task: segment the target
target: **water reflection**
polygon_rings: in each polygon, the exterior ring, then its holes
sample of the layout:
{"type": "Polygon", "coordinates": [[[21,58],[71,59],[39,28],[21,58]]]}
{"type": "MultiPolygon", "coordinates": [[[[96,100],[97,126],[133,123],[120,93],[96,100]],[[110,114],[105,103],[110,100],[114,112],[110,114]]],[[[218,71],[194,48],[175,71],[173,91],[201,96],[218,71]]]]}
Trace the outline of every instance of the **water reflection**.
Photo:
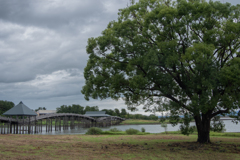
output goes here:
{"type": "MultiPolygon", "coordinates": [[[[120,130],[125,131],[126,129],[133,128],[139,130],[140,132],[142,127],[145,128],[146,132],[154,133],[158,133],[163,132],[166,130],[160,125],[152,125],[146,124],[144,125],[118,125],[104,128],[100,128],[104,131],[114,128],[116,128],[120,130]]],[[[88,128],[79,128],[71,130],[58,131],[46,132],[46,129],[47,128],[43,127],[43,132],[38,134],[47,135],[58,135],[75,134],[84,134],[87,132],[88,128]]],[[[224,122],[226,130],[226,132],[240,132],[240,124],[236,124],[231,122],[231,120],[225,120],[224,122]]],[[[176,126],[173,127],[171,124],[168,124],[167,127],[167,131],[175,131],[179,130],[179,128],[180,124],[176,126]]],[[[190,125],[195,125],[194,121],[193,123],[192,121],[190,125]]]]}

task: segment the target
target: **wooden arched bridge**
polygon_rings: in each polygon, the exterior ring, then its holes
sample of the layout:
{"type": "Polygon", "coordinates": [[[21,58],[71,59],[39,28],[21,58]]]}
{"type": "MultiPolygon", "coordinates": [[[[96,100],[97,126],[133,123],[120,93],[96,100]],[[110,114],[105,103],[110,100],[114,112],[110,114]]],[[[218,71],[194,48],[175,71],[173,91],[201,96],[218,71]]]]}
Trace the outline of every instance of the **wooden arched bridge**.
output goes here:
{"type": "Polygon", "coordinates": [[[2,117],[0,115],[0,123],[1,121],[0,129],[0,133],[3,134],[33,134],[40,133],[43,131],[43,127],[47,128],[46,129],[46,132],[50,132],[54,130],[57,131],[73,129],[81,127],[83,128],[98,127],[105,127],[118,124],[125,120],[125,119],[120,117],[114,116],[103,117],[97,118],[91,118],[93,117],[78,114],[68,113],[55,113],[53,114],[49,114],[38,116],[27,116],[29,117],[22,116],[16,115],[18,116],[2,117]]]}

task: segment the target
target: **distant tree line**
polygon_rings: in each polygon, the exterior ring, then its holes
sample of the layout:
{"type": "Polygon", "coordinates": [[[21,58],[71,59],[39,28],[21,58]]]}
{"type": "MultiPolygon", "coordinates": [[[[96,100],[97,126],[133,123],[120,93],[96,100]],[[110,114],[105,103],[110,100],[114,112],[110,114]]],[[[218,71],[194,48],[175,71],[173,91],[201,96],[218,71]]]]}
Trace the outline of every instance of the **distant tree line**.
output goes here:
{"type": "Polygon", "coordinates": [[[40,107],[37,109],[35,109],[35,113],[36,112],[40,110],[48,110],[44,107],[40,107]]]}
{"type": "MultiPolygon", "coordinates": [[[[124,109],[118,110],[120,109],[114,108],[116,109],[104,109],[100,111],[106,111],[106,114],[113,116],[118,116],[123,118],[134,119],[155,120],[158,120],[158,117],[152,114],[153,115],[148,116],[140,114],[130,114],[124,109]]],[[[68,105],[63,105],[57,108],[56,109],[57,113],[71,113],[80,114],[84,114],[88,111],[99,111],[99,110],[98,106],[87,106],[85,107],[77,104],[73,104],[73,105],[66,106],[68,105]]],[[[10,109],[16,105],[14,103],[10,101],[6,101],[0,100],[0,115],[1,115],[10,109]]],[[[40,108],[34,110],[37,112],[39,110],[46,110],[46,108],[44,107],[38,107],[40,108]]]]}
{"type": "Polygon", "coordinates": [[[99,111],[99,110],[98,106],[91,106],[93,107],[88,106],[84,107],[80,105],[76,104],[72,104],[74,105],[68,105],[70,106],[64,105],[63,105],[56,109],[56,112],[59,113],[71,113],[80,114],[84,114],[88,111],[99,111]]]}
{"type": "Polygon", "coordinates": [[[158,116],[156,116],[153,114],[150,115],[150,116],[139,114],[130,114],[125,110],[127,109],[121,109],[121,113],[119,109],[115,108],[114,110],[110,109],[104,109],[101,111],[106,111],[106,114],[108,114],[112,116],[118,116],[124,118],[132,119],[136,119],[151,120],[158,120],[158,116]]]}
{"type": "Polygon", "coordinates": [[[0,100],[0,115],[1,115],[10,109],[16,105],[14,103],[10,101],[6,101],[0,100]]]}
{"type": "MultiPolygon", "coordinates": [[[[158,117],[152,114],[153,115],[148,116],[140,114],[130,114],[125,110],[127,109],[121,109],[121,112],[119,109],[115,108],[114,110],[110,109],[104,109],[100,111],[106,111],[106,114],[113,116],[118,116],[123,118],[136,119],[153,120],[158,120],[158,117]]],[[[88,111],[99,111],[99,110],[98,106],[91,106],[93,107],[87,106],[85,107],[77,104],[73,104],[73,105],[66,106],[68,105],[62,105],[61,107],[57,108],[57,113],[71,113],[80,114],[84,114],[88,111]]]]}

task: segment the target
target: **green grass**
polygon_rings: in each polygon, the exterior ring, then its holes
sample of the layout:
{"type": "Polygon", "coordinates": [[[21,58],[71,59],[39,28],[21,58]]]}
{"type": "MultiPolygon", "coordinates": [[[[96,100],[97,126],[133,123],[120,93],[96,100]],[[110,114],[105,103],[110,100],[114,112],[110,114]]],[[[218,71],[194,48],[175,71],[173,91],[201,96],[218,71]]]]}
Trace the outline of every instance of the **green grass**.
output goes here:
{"type": "MultiPolygon", "coordinates": [[[[104,131],[103,130],[102,135],[127,135],[127,133],[125,131],[115,132],[108,131],[104,131]]],[[[133,135],[147,135],[151,133],[146,132],[139,132],[133,135]]]]}
{"type": "Polygon", "coordinates": [[[130,124],[160,124],[158,120],[157,121],[153,120],[147,120],[133,119],[129,119],[131,120],[126,120],[121,123],[122,124],[128,125],[127,124],[129,125],[130,124]]]}
{"type": "MultiPolygon", "coordinates": [[[[240,133],[228,132],[223,133],[225,132],[221,133],[223,132],[210,132],[210,138],[211,136],[215,137],[213,136],[219,137],[217,136],[222,137],[240,137],[240,133]]],[[[159,134],[181,134],[181,131],[167,131],[167,133],[163,132],[159,134]]],[[[194,132],[190,135],[196,135],[199,133],[196,132],[194,132]]]]}
{"type": "MultiPolygon", "coordinates": [[[[185,160],[192,159],[196,160],[201,159],[216,159],[220,160],[235,159],[240,159],[240,139],[237,137],[211,137],[212,144],[202,144],[196,143],[197,135],[186,136],[178,134],[159,134],[137,135],[125,135],[123,131],[118,133],[114,132],[104,131],[104,133],[111,134],[119,134],[117,135],[50,135],[46,136],[42,135],[0,135],[1,139],[0,146],[0,153],[1,159],[76,159],[81,159],[85,160],[92,159],[100,160],[111,159],[150,159],[154,160],[161,159],[171,160],[174,159],[185,160]]],[[[142,134],[144,133],[140,132],[138,133],[142,134]]]]}
{"type": "Polygon", "coordinates": [[[223,133],[214,132],[210,132],[210,136],[214,136],[227,137],[240,137],[240,133],[233,133],[229,132],[223,133]]]}

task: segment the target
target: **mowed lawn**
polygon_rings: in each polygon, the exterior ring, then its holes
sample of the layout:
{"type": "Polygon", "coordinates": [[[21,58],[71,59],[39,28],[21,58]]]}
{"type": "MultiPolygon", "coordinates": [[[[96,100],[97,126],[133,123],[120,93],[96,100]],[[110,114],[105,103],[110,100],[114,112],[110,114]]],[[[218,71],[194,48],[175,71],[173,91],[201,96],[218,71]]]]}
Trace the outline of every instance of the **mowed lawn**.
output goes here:
{"type": "Polygon", "coordinates": [[[18,160],[37,159],[45,159],[43,160],[52,159],[77,159],[90,160],[94,159],[98,160],[105,159],[117,160],[126,159],[133,159],[137,160],[142,159],[148,159],[179,160],[192,159],[196,160],[200,159],[205,160],[225,160],[230,159],[228,160],[240,159],[240,137],[211,137],[212,144],[202,144],[196,143],[197,135],[186,136],[182,135],[164,134],[151,134],[149,135],[0,135],[0,159],[14,159],[18,160]]]}
{"type": "Polygon", "coordinates": [[[127,119],[129,120],[122,121],[121,124],[128,124],[126,125],[133,124],[162,124],[158,121],[160,120],[157,121],[153,120],[147,120],[133,119],[127,119]]]}

